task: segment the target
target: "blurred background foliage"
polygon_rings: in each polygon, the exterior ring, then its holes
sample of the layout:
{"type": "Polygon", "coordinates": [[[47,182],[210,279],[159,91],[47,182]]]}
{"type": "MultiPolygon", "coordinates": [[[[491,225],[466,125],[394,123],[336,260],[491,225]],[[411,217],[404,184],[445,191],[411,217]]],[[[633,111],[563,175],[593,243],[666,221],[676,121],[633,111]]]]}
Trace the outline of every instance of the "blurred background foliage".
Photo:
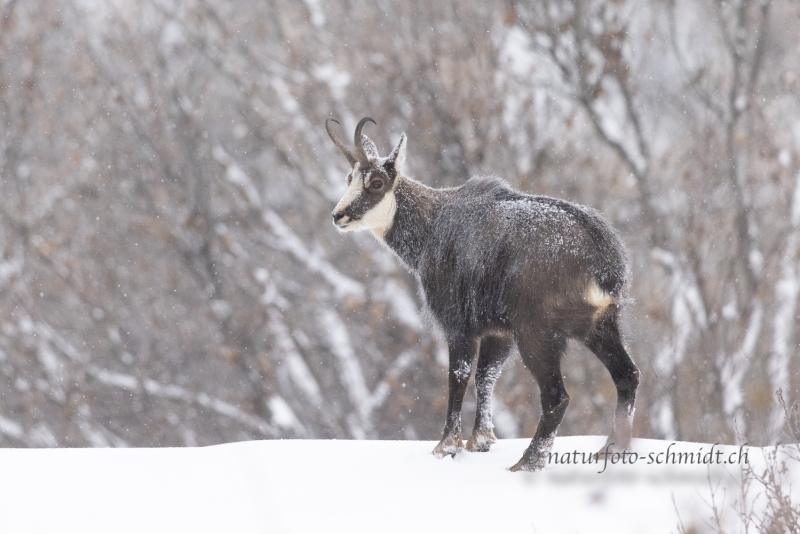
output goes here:
{"type": "MultiPolygon", "coordinates": [[[[633,279],[626,322],[629,350],[643,373],[635,425],[636,436],[732,443],[737,432],[754,446],[784,440],[783,419],[774,394],[780,388],[790,402],[799,398],[797,306],[800,278],[800,3],[790,0],[369,1],[45,0],[0,0],[0,446],[181,446],[267,438],[439,439],[446,407],[446,348],[420,311],[415,282],[370,235],[338,235],[329,216],[344,188],[347,164],[324,133],[324,118],[337,117],[348,140],[358,119],[368,114],[378,121],[366,130],[386,154],[404,130],[409,136],[409,175],[431,186],[454,186],[477,174],[497,174],[524,191],[560,197],[598,208],[618,227],[631,252],[633,279]]],[[[572,403],[559,434],[604,434],[609,430],[616,398],[611,378],[591,353],[572,345],[563,366],[572,403]]],[[[499,437],[532,436],[538,417],[538,390],[517,357],[496,387],[495,424],[499,437]]],[[[474,394],[466,399],[465,432],[471,431],[474,394]]]]}

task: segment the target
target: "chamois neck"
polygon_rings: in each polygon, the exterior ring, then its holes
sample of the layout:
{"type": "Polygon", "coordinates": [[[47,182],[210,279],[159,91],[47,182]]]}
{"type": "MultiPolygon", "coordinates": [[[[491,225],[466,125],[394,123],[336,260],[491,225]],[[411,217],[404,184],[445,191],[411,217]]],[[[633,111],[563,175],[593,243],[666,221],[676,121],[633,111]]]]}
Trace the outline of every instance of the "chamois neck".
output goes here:
{"type": "Polygon", "coordinates": [[[438,189],[431,188],[409,178],[401,177],[395,191],[396,205],[396,212],[391,226],[384,236],[385,242],[388,246],[408,268],[416,273],[421,253],[430,234],[432,225],[441,207],[455,190],[454,188],[438,189]]]}

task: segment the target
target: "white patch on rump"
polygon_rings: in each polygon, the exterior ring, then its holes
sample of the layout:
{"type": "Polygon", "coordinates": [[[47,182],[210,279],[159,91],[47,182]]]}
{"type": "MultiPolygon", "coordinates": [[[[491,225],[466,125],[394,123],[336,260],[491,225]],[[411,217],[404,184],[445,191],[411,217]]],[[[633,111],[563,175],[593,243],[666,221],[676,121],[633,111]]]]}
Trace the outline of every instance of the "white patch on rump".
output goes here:
{"type": "Polygon", "coordinates": [[[597,309],[593,315],[593,320],[596,320],[608,306],[614,303],[614,300],[612,296],[604,290],[599,287],[596,281],[592,280],[584,294],[585,301],[597,309]]]}

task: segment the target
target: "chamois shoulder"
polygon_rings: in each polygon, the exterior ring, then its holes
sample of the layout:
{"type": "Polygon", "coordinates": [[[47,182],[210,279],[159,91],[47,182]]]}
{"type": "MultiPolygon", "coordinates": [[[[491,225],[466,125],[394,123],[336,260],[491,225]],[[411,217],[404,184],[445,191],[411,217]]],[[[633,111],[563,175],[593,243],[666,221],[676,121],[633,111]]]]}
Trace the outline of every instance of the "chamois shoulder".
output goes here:
{"type": "MultiPolygon", "coordinates": [[[[437,219],[437,230],[441,232],[441,237],[432,239],[436,243],[458,236],[473,244],[481,240],[477,236],[487,232],[493,235],[497,244],[512,244],[518,250],[517,257],[554,257],[558,255],[555,251],[563,250],[565,254],[579,256],[585,260],[599,287],[614,297],[620,296],[629,278],[627,252],[616,230],[596,209],[549,196],[528,194],[512,189],[506,181],[494,176],[478,176],[469,180],[455,191],[437,219]],[[546,249],[545,256],[539,254],[546,249]]],[[[487,243],[482,249],[495,250],[487,243]]]]}
{"type": "Polygon", "coordinates": [[[471,178],[458,189],[455,196],[465,198],[500,196],[504,197],[509,196],[520,195],[520,193],[514,191],[508,183],[503,179],[497,176],[491,175],[480,175],[471,178]]]}
{"type": "Polygon", "coordinates": [[[461,186],[455,189],[455,194],[450,198],[451,203],[456,205],[467,204],[477,204],[489,212],[501,212],[521,215],[525,213],[532,214],[555,215],[559,214],[577,222],[590,225],[607,224],[603,217],[594,209],[557,198],[541,195],[533,195],[515,190],[504,179],[491,175],[474,176],[461,186]]]}

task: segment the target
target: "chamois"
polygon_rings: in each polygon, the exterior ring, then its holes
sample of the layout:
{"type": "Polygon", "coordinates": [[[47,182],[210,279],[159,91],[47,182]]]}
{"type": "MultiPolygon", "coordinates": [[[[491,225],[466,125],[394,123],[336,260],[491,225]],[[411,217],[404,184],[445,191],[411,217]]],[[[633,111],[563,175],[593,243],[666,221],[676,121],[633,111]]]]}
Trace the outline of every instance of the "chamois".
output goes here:
{"type": "Polygon", "coordinates": [[[375,121],[367,116],[358,123],[354,135],[355,153],[331,131],[329,118],[325,123],[327,133],[352,167],[347,176],[348,189],[332,213],[335,226],[341,231],[366,229],[393,252],[403,265],[417,277],[430,314],[444,333],[449,349],[449,401],[443,437],[432,453],[441,458],[461,451],[461,408],[474,357],[478,356],[475,378],[478,402],[474,431],[466,446],[469,451],[488,451],[495,439],[490,401],[494,385],[514,344],[539,386],[542,412],[533,440],[512,471],[543,469],[569,401],[560,367],[568,337],[582,341],[608,369],[615,383],[618,399],[613,429],[606,444],[611,451],[629,448],[639,372],[624,347],[619,330],[619,316],[629,273],[626,251],[616,231],[596,210],[546,196],[535,196],[515,191],[502,179],[490,176],[473,177],[461,186],[434,190],[404,175],[407,139],[404,133],[388,157],[380,157],[374,143],[360,132],[366,123],[375,121]]]}

